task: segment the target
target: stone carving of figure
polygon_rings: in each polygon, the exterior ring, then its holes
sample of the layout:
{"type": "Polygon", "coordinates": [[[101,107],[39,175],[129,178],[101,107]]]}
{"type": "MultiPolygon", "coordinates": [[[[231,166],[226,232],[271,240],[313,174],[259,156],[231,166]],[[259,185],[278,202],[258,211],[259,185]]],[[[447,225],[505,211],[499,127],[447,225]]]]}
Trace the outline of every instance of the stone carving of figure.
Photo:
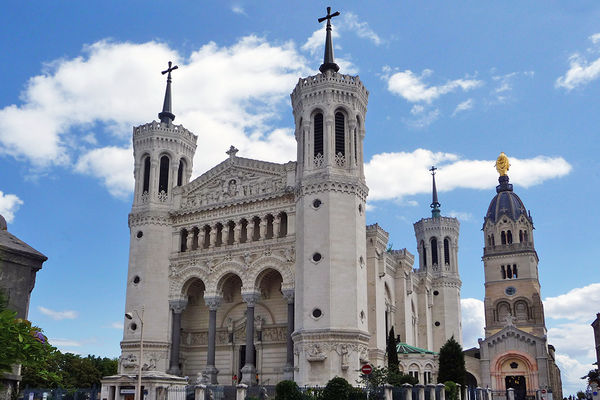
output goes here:
{"type": "Polygon", "coordinates": [[[326,360],[327,356],[322,349],[320,344],[316,343],[314,343],[308,348],[306,357],[309,362],[317,361],[321,361],[326,360]]]}
{"type": "Polygon", "coordinates": [[[235,197],[237,194],[238,193],[237,188],[237,183],[235,179],[231,179],[228,184],[228,193],[230,197],[235,197]]]}
{"type": "Polygon", "coordinates": [[[342,370],[346,370],[349,368],[348,357],[349,350],[347,344],[340,344],[338,348],[338,353],[340,354],[341,366],[342,370]]]}

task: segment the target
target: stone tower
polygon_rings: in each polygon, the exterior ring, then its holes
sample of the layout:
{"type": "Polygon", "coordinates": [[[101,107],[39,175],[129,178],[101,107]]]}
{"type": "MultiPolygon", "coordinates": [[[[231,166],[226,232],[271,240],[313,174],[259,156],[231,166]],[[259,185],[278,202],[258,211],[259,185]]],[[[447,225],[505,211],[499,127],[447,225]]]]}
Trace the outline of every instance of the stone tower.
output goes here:
{"type": "Polygon", "coordinates": [[[440,205],[438,199],[435,178],[436,167],[431,168],[433,182],[432,201],[431,205],[432,213],[431,218],[424,218],[414,224],[419,256],[419,266],[418,271],[421,279],[431,279],[431,321],[420,321],[419,328],[421,338],[426,332],[427,343],[417,343],[416,345],[438,352],[448,339],[454,336],[455,340],[462,344],[461,312],[460,297],[461,283],[458,266],[458,253],[459,221],[455,218],[441,216],[440,205]]]}
{"type": "Polygon", "coordinates": [[[324,61],[317,75],[300,79],[291,95],[291,99],[295,121],[295,136],[297,141],[296,214],[295,331],[293,335],[296,365],[295,379],[298,384],[322,385],[335,376],[343,377],[350,382],[356,382],[361,364],[367,361],[367,351],[369,339],[367,313],[365,202],[368,190],[363,173],[363,147],[365,114],[367,110],[368,92],[358,77],[338,73],[339,66],[334,62],[330,19],[340,13],[331,14],[328,7],[328,15],[318,21],[328,20],[324,61]]]}
{"type": "MultiPolygon", "coordinates": [[[[169,67],[163,74],[168,73],[163,110],[159,115],[160,122],[155,121],[133,128],[133,146],[135,165],[134,169],[135,185],[133,205],[129,217],[130,239],[130,250],[125,311],[132,314],[134,318],[125,320],[120,369],[121,373],[132,372],[133,365],[137,363],[141,330],[141,319],[144,324],[144,350],[147,355],[142,362],[149,365],[156,365],[156,371],[165,372],[169,369],[168,357],[170,338],[171,307],[177,315],[180,305],[175,301],[169,301],[168,294],[169,255],[180,246],[173,233],[169,219],[169,212],[173,206],[173,190],[189,181],[192,169],[192,162],[196,146],[197,137],[182,126],[172,124],[175,117],[171,110],[171,71],[178,67],[169,67]]],[[[176,368],[170,372],[178,372],[176,368]]],[[[177,359],[174,366],[178,366],[177,359]]]]}
{"type": "Polygon", "coordinates": [[[544,337],[546,333],[538,273],[538,256],[535,250],[533,238],[533,222],[522,201],[514,192],[507,175],[501,175],[496,190],[497,194],[491,201],[485,217],[483,227],[485,244],[483,257],[485,276],[485,333],[488,338],[508,324],[513,324],[520,329],[539,337],[544,337]]]}

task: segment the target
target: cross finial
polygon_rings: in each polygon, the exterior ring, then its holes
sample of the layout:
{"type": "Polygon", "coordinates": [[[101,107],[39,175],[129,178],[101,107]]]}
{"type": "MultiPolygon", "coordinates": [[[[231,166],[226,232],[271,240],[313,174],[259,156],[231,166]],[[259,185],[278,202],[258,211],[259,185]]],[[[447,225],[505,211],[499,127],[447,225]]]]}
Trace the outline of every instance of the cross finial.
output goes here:
{"type": "Polygon", "coordinates": [[[236,155],[236,154],[239,150],[232,145],[231,145],[229,149],[229,150],[225,153],[229,155],[230,159],[233,159],[236,155]]]}
{"type": "Polygon", "coordinates": [[[167,70],[161,71],[162,75],[168,73],[167,80],[167,84],[163,106],[162,112],[158,115],[162,123],[168,124],[172,122],[175,118],[175,116],[172,112],[171,89],[171,71],[178,69],[178,65],[172,66],[172,61],[169,61],[167,70]]]}
{"type": "Polygon", "coordinates": [[[320,23],[327,20],[326,31],[326,41],[325,46],[324,59],[323,63],[320,67],[319,70],[323,73],[328,70],[334,70],[336,73],[339,69],[339,67],[334,61],[333,48],[331,34],[331,20],[332,18],[340,15],[339,10],[331,14],[331,7],[327,7],[327,15],[324,17],[318,18],[318,22],[320,23]]]}
{"type": "Polygon", "coordinates": [[[432,167],[428,170],[432,172],[431,173],[433,182],[432,183],[432,202],[430,206],[432,209],[432,216],[433,218],[440,217],[441,215],[439,207],[440,207],[440,204],[438,200],[437,189],[436,187],[435,176],[437,168],[434,166],[430,166],[432,167]]]}
{"type": "Polygon", "coordinates": [[[169,61],[167,70],[161,71],[161,75],[162,74],[168,73],[168,78],[167,76],[168,81],[171,81],[171,71],[178,69],[178,66],[176,65],[172,67],[172,63],[173,62],[169,61]]]}

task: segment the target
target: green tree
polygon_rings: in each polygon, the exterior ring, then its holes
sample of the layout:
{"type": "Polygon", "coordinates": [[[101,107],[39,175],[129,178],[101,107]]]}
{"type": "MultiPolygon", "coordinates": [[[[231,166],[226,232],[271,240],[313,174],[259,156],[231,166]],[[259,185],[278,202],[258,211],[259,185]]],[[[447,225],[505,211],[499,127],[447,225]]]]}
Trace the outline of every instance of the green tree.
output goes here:
{"type": "Polygon", "coordinates": [[[452,337],[441,347],[439,355],[439,360],[438,383],[443,383],[450,381],[460,384],[464,386],[466,372],[464,356],[461,345],[452,337]]]}
{"type": "Polygon", "coordinates": [[[388,360],[388,370],[393,371],[399,372],[399,363],[397,351],[397,343],[394,331],[393,325],[389,332],[387,341],[386,345],[386,349],[388,360]]]}
{"type": "Polygon", "coordinates": [[[595,369],[591,370],[584,376],[580,379],[587,379],[589,385],[590,384],[594,382],[600,385],[600,374],[598,369],[595,369]]]}
{"type": "Polygon", "coordinates": [[[276,385],[275,390],[276,391],[275,400],[302,400],[303,396],[296,382],[288,380],[283,380],[285,381],[281,381],[276,385]]]}
{"type": "Polygon", "coordinates": [[[0,350],[0,372],[10,372],[14,364],[31,365],[44,365],[46,359],[54,349],[48,343],[47,339],[42,333],[41,329],[33,325],[27,320],[16,318],[17,313],[7,308],[7,303],[5,295],[0,290],[0,350]]]}

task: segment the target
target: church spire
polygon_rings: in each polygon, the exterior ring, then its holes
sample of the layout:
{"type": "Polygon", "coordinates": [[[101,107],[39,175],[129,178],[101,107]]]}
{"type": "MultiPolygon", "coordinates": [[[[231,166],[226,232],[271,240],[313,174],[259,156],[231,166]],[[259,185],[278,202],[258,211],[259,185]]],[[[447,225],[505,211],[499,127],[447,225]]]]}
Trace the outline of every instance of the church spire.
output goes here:
{"type": "Polygon", "coordinates": [[[173,62],[169,61],[167,70],[161,72],[163,75],[168,73],[167,79],[167,83],[162,113],[157,114],[161,122],[167,124],[171,123],[175,119],[175,115],[172,113],[171,94],[171,72],[179,67],[176,65],[172,67],[172,63],[173,62]]]}
{"type": "Polygon", "coordinates": [[[326,38],[323,64],[322,64],[319,69],[323,74],[328,70],[332,70],[336,72],[339,70],[339,66],[335,63],[333,49],[331,33],[332,30],[330,21],[334,17],[340,15],[340,14],[337,10],[334,14],[330,14],[331,7],[327,7],[327,15],[324,17],[318,19],[319,24],[320,23],[327,19],[326,32],[326,38]]]}
{"type": "Polygon", "coordinates": [[[438,200],[438,198],[435,179],[435,171],[438,169],[434,166],[433,165],[430,169],[432,176],[433,183],[432,188],[432,202],[430,206],[432,209],[432,217],[434,218],[442,216],[439,207],[440,209],[440,204],[438,200]]]}

